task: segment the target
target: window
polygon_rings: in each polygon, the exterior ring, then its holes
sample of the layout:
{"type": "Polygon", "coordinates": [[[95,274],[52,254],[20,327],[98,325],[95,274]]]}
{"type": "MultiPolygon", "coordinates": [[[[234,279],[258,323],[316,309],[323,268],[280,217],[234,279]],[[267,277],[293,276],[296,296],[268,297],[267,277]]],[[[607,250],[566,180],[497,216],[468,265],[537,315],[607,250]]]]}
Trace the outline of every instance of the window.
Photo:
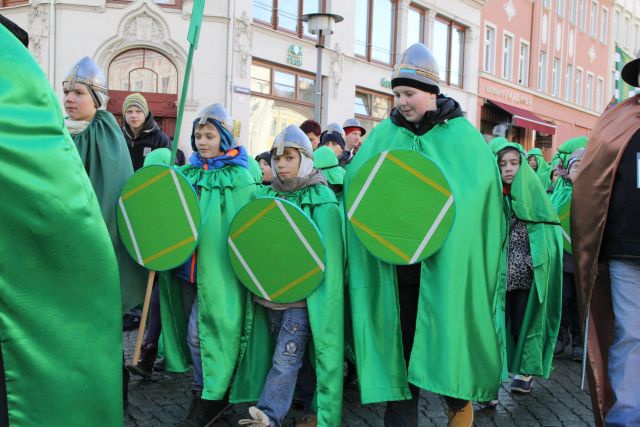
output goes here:
{"type": "Polygon", "coordinates": [[[586,32],[586,21],[587,7],[586,0],[579,0],[579,26],[581,31],[586,32]]]}
{"type": "MultiPolygon", "coordinates": [[[[153,3],[157,4],[163,7],[174,8],[182,8],[183,0],[153,0],[153,3]]],[[[9,5],[23,3],[28,3],[27,1],[21,2],[23,1],[9,0],[0,0],[0,6],[4,5],[9,5]]],[[[135,0],[108,0],[109,3],[131,3],[135,0]]]]}
{"type": "Polygon", "coordinates": [[[595,102],[595,108],[597,112],[602,112],[603,106],[603,98],[604,80],[598,76],[597,81],[596,87],[595,102]]]}
{"type": "Polygon", "coordinates": [[[619,11],[615,11],[614,16],[614,21],[613,25],[614,31],[614,41],[618,43],[620,43],[621,37],[621,15],[619,11]]]}
{"type": "Polygon", "coordinates": [[[582,69],[578,68],[577,67],[576,76],[576,83],[575,98],[575,102],[578,106],[582,106],[582,93],[583,77],[583,73],[582,69]]]}
{"type": "Polygon", "coordinates": [[[625,16],[624,21],[624,25],[623,29],[624,33],[623,34],[624,38],[623,41],[623,45],[628,48],[630,47],[630,18],[627,16],[625,16]]]}
{"type": "Polygon", "coordinates": [[[248,139],[251,143],[250,152],[261,152],[269,149],[275,136],[283,129],[290,124],[300,125],[304,120],[313,117],[314,109],[315,79],[313,75],[267,64],[254,62],[251,66],[251,75],[250,88],[251,92],[249,134],[248,139]]]}
{"type": "Polygon", "coordinates": [[[502,69],[501,77],[510,81],[512,77],[513,51],[513,36],[505,34],[503,41],[502,69]]]}
{"type": "Polygon", "coordinates": [[[178,75],[176,67],[170,60],[160,53],[147,49],[132,49],[119,55],[110,63],[108,73],[108,86],[110,90],[136,91],[154,93],[177,94],[178,82],[178,75]]]}
{"type": "Polygon", "coordinates": [[[563,17],[564,15],[564,0],[557,0],[556,5],[556,13],[559,17],[563,17]]]}
{"type": "Polygon", "coordinates": [[[577,13],[577,0],[570,0],[569,3],[569,21],[574,24],[576,23],[577,13]]]}
{"type": "Polygon", "coordinates": [[[462,79],[463,75],[464,45],[464,38],[465,28],[462,26],[444,17],[437,16],[434,25],[434,29],[433,52],[438,64],[441,82],[450,85],[462,87],[463,83],[462,79]]]}
{"type": "Polygon", "coordinates": [[[574,79],[573,73],[574,73],[572,64],[567,64],[566,72],[565,77],[565,95],[564,99],[567,101],[571,102],[573,99],[573,77],[574,79]]]}
{"type": "Polygon", "coordinates": [[[561,64],[560,59],[554,57],[552,64],[552,89],[551,91],[553,96],[559,97],[560,91],[560,68],[561,64]]]}
{"type": "Polygon", "coordinates": [[[425,19],[426,11],[422,8],[411,5],[408,11],[407,40],[407,46],[410,46],[416,43],[425,43],[424,35],[425,33],[425,19]]]}
{"type": "Polygon", "coordinates": [[[494,73],[495,67],[495,54],[496,46],[495,44],[496,32],[495,28],[493,28],[487,25],[485,28],[484,49],[484,71],[491,73],[494,73]]]}
{"type": "Polygon", "coordinates": [[[634,51],[636,51],[640,50],[640,27],[637,23],[635,26],[635,47],[634,51]]]}
{"type": "Polygon", "coordinates": [[[551,0],[543,0],[543,6],[548,9],[552,8],[551,7],[551,0]]]}
{"type": "Polygon", "coordinates": [[[254,20],[267,24],[277,30],[282,30],[294,33],[299,37],[317,38],[312,34],[307,31],[307,24],[301,21],[300,16],[309,13],[320,12],[322,9],[320,0],[253,0],[253,12],[254,20]]]}
{"type": "Polygon", "coordinates": [[[547,56],[546,52],[541,51],[539,55],[538,67],[538,71],[537,90],[544,92],[546,91],[546,83],[547,61],[547,56]]]}
{"type": "Polygon", "coordinates": [[[364,128],[370,131],[383,120],[388,118],[394,103],[393,96],[371,91],[367,91],[357,87],[355,95],[354,113],[364,128]]]}
{"type": "Polygon", "coordinates": [[[601,16],[600,35],[600,39],[601,43],[605,44],[607,43],[608,25],[608,9],[607,9],[603,7],[602,10],[601,16]]]}
{"type": "Polygon", "coordinates": [[[594,77],[592,73],[587,73],[586,86],[585,92],[586,98],[585,102],[586,104],[586,108],[591,109],[593,106],[593,83],[594,77]]]}
{"type": "Polygon", "coordinates": [[[356,10],[357,10],[355,26],[355,51],[356,55],[363,57],[370,61],[378,62],[391,65],[395,42],[395,20],[396,4],[395,0],[356,0],[356,10]]]}
{"type": "Polygon", "coordinates": [[[22,4],[27,4],[30,2],[27,0],[0,0],[0,7],[7,7],[14,6],[22,4]]]}
{"type": "Polygon", "coordinates": [[[518,83],[528,87],[529,81],[529,76],[530,48],[528,42],[521,41],[520,44],[519,56],[518,79],[518,83]]]}
{"type": "Polygon", "coordinates": [[[590,21],[590,25],[589,34],[590,36],[595,38],[597,34],[597,26],[598,22],[597,18],[598,12],[598,3],[596,2],[592,2],[591,6],[590,21]]]}

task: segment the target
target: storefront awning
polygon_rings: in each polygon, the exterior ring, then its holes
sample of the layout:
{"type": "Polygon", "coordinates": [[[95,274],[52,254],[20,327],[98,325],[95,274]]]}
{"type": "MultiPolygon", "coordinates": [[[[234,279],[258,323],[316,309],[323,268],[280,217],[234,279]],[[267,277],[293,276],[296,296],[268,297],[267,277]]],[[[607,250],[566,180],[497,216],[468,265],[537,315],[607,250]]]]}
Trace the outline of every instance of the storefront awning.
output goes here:
{"type": "Polygon", "coordinates": [[[496,101],[490,100],[486,101],[490,103],[512,115],[512,125],[526,128],[538,131],[539,132],[551,135],[555,134],[556,126],[546,121],[532,112],[513,106],[496,101]]]}

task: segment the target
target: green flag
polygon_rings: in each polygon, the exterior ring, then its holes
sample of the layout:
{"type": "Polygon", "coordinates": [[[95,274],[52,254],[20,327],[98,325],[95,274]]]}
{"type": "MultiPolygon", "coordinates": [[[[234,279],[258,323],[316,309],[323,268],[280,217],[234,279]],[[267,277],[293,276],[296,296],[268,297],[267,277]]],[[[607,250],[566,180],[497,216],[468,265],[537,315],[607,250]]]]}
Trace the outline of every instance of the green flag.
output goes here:
{"type": "Polygon", "coordinates": [[[193,47],[195,49],[197,49],[199,36],[202,22],[203,12],[205,0],[194,0],[189,30],[188,34],[187,39],[193,47]]]}

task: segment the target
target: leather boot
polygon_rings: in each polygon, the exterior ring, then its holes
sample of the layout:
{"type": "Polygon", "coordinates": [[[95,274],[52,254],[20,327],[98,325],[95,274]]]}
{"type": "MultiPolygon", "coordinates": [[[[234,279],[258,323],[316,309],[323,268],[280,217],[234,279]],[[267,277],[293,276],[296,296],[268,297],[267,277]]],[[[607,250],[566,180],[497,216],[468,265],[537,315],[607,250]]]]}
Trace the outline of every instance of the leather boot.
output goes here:
{"type": "Polygon", "coordinates": [[[469,401],[462,409],[456,410],[448,409],[448,427],[472,427],[474,418],[474,410],[472,402],[469,401]]]}
{"type": "Polygon", "coordinates": [[[134,374],[146,379],[151,378],[154,364],[157,354],[158,346],[150,343],[146,343],[142,346],[139,360],[136,365],[129,364],[126,366],[127,370],[134,374]]]}

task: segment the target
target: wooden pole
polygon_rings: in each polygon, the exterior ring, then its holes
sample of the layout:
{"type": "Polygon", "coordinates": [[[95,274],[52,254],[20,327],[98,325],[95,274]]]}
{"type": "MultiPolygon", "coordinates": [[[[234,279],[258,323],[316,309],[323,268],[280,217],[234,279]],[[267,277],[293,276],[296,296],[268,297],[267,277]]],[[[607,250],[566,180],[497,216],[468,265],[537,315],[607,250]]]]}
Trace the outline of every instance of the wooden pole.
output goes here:
{"type": "Polygon", "coordinates": [[[150,303],[156,271],[150,271],[148,279],[147,287],[144,301],[140,324],[138,329],[138,333],[136,343],[133,359],[133,365],[137,365],[139,359],[146,323],[150,303]]]}

